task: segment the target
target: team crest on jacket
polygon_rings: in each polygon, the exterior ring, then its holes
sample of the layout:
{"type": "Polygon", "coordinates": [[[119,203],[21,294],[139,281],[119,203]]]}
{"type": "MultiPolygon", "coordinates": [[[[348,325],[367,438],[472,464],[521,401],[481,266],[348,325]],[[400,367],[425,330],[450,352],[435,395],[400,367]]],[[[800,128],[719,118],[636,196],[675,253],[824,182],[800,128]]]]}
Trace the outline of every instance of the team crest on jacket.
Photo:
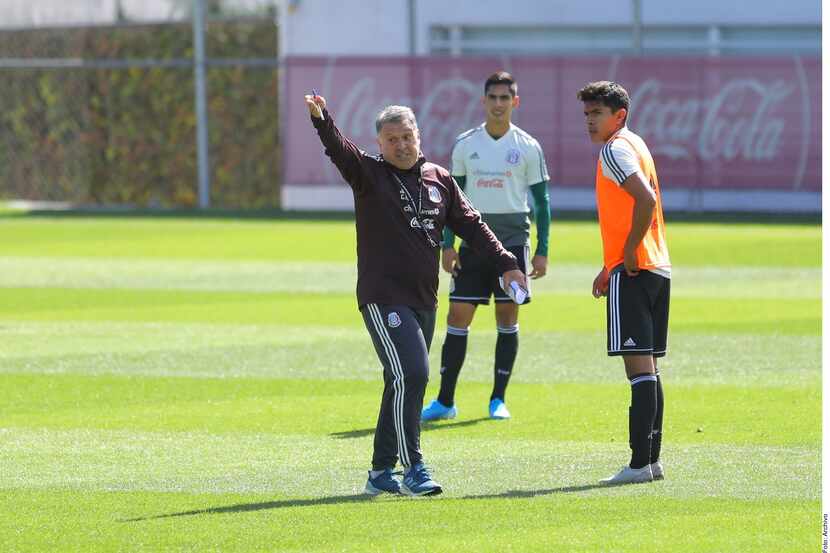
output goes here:
{"type": "Polygon", "coordinates": [[[391,328],[398,328],[401,324],[401,320],[399,314],[396,312],[390,312],[388,316],[388,326],[391,328]]]}
{"type": "Polygon", "coordinates": [[[520,153],[518,149],[512,148],[507,151],[506,162],[510,165],[518,165],[520,158],[520,153]]]}
{"type": "Polygon", "coordinates": [[[441,193],[436,186],[426,185],[428,193],[429,199],[434,203],[440,203],[442,199],[441,193]]]}

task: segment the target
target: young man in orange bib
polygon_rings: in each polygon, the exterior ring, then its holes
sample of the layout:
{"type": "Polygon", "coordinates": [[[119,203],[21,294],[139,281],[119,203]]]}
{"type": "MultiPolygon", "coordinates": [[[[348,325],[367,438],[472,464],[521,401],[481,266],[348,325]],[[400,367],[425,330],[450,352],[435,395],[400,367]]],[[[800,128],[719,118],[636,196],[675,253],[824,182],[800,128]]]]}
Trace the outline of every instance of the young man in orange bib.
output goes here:
{"type": "Polygon", "coordinates": [[[576,95],[583,102],[588,132],[592,142],[602,145],[596,172],[596,195],[604,258],[603,267],[593,282],[593,297],[607,296],[607,343],[609,356],[622,356],[631,388],[631,405],[629,409],[629,442],[632,453],[630,463],[601,483],[620,484],[650,481],[663,478],[663,467],[660,461],[663,411],[663,390],[655,361],[666,354],[670,289],[671,267],[666,241],[660,189],[654,161],[644,140],[625,126],[631,101],[627,91],[617,83],[606,81],[588,83],[576,95]]]}

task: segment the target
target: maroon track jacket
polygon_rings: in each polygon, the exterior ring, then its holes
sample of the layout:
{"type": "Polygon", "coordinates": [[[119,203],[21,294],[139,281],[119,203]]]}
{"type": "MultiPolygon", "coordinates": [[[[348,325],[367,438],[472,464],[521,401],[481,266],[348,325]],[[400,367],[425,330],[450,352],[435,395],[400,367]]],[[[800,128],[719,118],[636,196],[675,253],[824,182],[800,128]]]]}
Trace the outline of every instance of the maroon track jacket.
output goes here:
{"type": "Polygon", "coordinates": [[[439,255],[443,229],[445,224],[479,254],[492,258],[501,273],[518,268],[515,257],[505,249],[466,198],[447,170],[428,161],[421,155],[417,163],[408,171],[400,170],[383,160],[382,156],[366,154],[339,132],[329,112],[325,110],[325,120],[311,117],[327,155],[353,190],[356,220],[358,269],[357,296],[359,308],[368,303],[407,306],[418,309],[434,310],[437,306],[439,255]],[[429,244],[428,233],[435,245],[429,244]],[[405,186],[408,196],[400,189],[405,186]]]}

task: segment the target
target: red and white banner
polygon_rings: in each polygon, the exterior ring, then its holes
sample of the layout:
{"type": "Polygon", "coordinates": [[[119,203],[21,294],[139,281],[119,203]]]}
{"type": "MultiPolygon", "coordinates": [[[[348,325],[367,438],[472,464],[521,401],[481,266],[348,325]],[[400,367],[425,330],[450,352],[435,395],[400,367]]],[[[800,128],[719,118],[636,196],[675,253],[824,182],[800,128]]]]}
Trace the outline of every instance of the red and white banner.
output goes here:
{"type": "Polygon", "coordinates": [[[540,141],[546,156],[552,187],[593,188],[598,148],[589,141],[576,91],[589,81],[616,80],[628,90],[633,102],[628,126],[644,138],[654,155],[663,190],[752,191],[821,193],[821,109],[820,59],[816,57],[748,58],[725,57],[635,58],[617,57],[564,57],[422,58],[375,57],[287,58],[286,63],[283,133],[284,187],[313,191],[317,186],[338,184],[343,181],[327,158],[309,121],[303,98],[314,87],[326,100],[341,131],[369,152],[376,152],[374,120],[379,109],[394,103],[413,107],[422,133],[422,149],[429,160],[447,166],[456,135],[483,122],[484,113],[480,101],[486,76],[501,68],[511,72],[518,80],[521,103],[512,120],[540,141]]]}

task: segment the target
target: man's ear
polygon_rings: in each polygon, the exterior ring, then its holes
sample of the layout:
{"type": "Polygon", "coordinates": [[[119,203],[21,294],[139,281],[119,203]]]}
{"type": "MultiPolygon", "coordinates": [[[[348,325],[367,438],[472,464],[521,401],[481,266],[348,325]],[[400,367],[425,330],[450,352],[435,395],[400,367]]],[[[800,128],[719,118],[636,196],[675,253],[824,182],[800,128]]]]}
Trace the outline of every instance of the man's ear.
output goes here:
{"type": "Polygon", "coordinates": [[[514,109],[519,107],[520,103],[520,98],[517,94],[516,96],[514,96],[512,101],[512,105],[514,109]]]}
{"type": "Polygon", "coordinates": [[[620,108],[615,115],[618,117],[618,121],[621,125],[625,123],[627,116],[628,113],[626,108],[620,108]]]}

